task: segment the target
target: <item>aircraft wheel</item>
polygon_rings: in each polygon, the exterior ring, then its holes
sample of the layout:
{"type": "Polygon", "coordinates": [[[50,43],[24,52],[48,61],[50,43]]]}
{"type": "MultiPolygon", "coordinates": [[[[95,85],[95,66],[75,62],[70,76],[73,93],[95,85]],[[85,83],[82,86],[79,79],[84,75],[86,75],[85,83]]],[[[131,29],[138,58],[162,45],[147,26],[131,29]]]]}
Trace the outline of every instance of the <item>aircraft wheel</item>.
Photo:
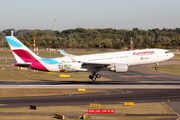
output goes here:
{"type": "Polygon", "coordinates": [[[89,75],[89,78],[92,79],[94,77],[91,75],[89,75]]]}
{"type": "Polygon", "coordinates": [[[158,70],[160,68],[156,67],[155,66],[155,70],[158,70]]]}
{"type": "Polygon", "coordinates": [[[102,76],[99,74],[97,74],[96,77],[99,78],[102,76]]]}
{"type": "Polygon", "coordinates": [[[93,82],[96,81],[96,77],[94,75],[92,79],[93,82]]]}
{"type": "Polygon", "coordinates": [[[96,72],[92,72],[92,75],[96,76],[98,73],[96,72]]]}

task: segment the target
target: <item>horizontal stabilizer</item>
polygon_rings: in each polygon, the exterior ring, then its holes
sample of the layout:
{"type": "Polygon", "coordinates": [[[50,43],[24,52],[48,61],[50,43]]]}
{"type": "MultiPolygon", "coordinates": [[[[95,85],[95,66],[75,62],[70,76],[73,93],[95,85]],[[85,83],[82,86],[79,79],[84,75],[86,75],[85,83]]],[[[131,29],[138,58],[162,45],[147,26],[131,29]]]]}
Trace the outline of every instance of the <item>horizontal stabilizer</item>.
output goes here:
{"type": "Polygon", "coordinates": [[[15,66],[24,67],[30,68],[32,65],[32,63],[28,62],[24,63],[16,63],[12,64],[15,66]]]}

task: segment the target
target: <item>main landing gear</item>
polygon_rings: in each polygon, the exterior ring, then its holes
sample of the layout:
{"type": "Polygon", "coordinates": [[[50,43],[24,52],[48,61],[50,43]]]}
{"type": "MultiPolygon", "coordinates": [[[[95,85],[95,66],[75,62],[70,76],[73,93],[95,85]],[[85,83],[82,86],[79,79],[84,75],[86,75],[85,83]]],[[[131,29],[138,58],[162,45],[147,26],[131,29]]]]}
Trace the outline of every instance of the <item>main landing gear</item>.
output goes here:
{"type": "Polygon", "coordinates": [[[96,72],[93,71],[91,76],[90,74],[89,77],[93,82],[96,81],[96,78],[100,78],[102,76],[96,72]]]}
{"type": "Polygon", "coordinates": [[[156,70],[160,69],[157,67],[158,65],[158,63],[155,63],[156,67],[155,66],[155,70],[156,70]]]}

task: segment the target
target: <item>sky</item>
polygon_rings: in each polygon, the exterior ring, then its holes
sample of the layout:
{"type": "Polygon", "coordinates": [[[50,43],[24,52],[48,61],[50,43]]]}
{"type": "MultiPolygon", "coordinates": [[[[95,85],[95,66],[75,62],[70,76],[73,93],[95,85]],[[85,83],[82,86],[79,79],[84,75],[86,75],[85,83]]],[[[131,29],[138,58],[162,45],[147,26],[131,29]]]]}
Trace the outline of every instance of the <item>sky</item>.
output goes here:
{"type": "Polygon", "coordinates": [[[32,29],[49,30],[55,30],[55,19],[56,21],[56,30],[63,30],[79,28],[79,27],[87,29],[89,28],[89,23],[91,23],[91,28],[94,29],[112,28],[115,29],[126,29],[131,30],[134,28],[144,29],[144,30],[156,28],[162,29],[165,27],[170,28],[168,29],[180,28],[180,0],[0,0],[0,31],[13,28],[17,30],[22,29],[27,29],[34,30],[32,29]]]}

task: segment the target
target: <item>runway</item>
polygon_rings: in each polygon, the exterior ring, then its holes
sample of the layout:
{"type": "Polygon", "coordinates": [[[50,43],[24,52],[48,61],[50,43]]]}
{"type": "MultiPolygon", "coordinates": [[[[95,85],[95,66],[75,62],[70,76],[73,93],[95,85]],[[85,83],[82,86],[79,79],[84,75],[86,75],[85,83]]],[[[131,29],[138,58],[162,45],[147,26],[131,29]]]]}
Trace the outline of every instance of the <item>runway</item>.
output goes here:
{"type": "Polygon", "coordinates": [[[92,82],[91,80],[87,81],[50,81],[52,80],[46,81],[33,81],[29,82],[17,81],[0,81],[0,88],[47,88],[56,89],[54,88],[63,89],[76,89],[80,88],[91,89],[180,89],[180,76],[164,73],[163,73],[156,71],[152,71],[148,70],[143,66],[134,66],[129,68],[131,69],[126,73],[118,73],[107,71],[101,71],[100,74],[104,77],[111,79],[112,80],[106,81],[98,81],[92,82]],[[138,67],[138,71],[133,69],[137,69],[138,67]],[[139,70],[143,70],[144,71],[139,71],[139,70]]]}
{"type": "MultiPolygon", "coordinates": [[[[46,81],[34,81],[28,82],[18,81],[0,81],[0,88],[51,88],[70,89],[76,89],[80,88],[93,89],[138,89],[180,89],[180,76],[164,73],[157,71],[148,70],[146,65],[141,65],[143,66],[130,66],[128,72],[122,73],[117,73],[109,71],[102,71],[98,72],[103,76],[101,77],[112,79],[108,81],[98,81],[98,79],[94,82],[90,81],[92,80],[86,81],[50,81],[52,80],[46,81]]],[[[174,62],[168,61],[160,64],[164,64],[175,63],[174,62]]],[[[177,65],[176,61],[175,62],[177,65]]]]}
{"type": "Polygon", "coordinates": [[[123,90],[118,90],[110,92],[95,93],[87,94],[69,95],[53,96],[33,97],[28,97],[8,98],[0,98],[0,104],[4,104],[4,106],[0,106],[0,108],[11,107],[27,107],[32,104],[38,106],[60,106],[83,105],[89,105],[89,103],[109,104],[122,104],[125,102],[133,102],[137,103],[146,102],[179,102],[180,100],[180,90],[172,89],[135,89],[131,90],[127,89],[121,89],[123,90]]]}

